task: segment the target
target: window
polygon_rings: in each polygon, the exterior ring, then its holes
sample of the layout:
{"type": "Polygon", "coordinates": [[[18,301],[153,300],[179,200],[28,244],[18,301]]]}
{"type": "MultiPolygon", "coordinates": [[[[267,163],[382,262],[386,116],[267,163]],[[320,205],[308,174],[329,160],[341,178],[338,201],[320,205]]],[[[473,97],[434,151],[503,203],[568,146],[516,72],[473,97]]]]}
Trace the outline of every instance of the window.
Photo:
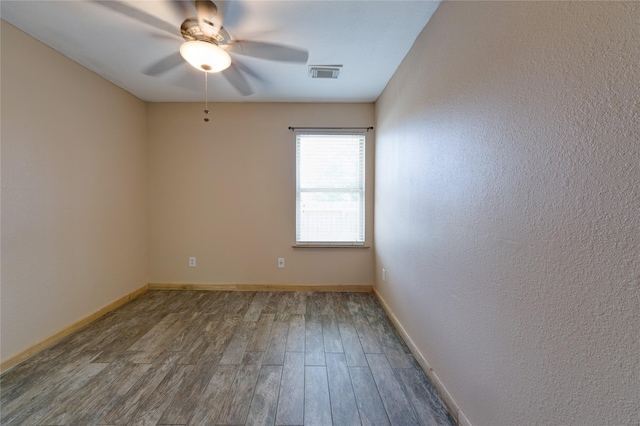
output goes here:
{"type": "Polygon", "coordinates": [[[365,238],[364,226],[365,218],[365,134],[361,132],[340,133],[330,132],[298,132],[296,139],[296,243],[303,245],[324,244],[363,245],[365,238]]]}

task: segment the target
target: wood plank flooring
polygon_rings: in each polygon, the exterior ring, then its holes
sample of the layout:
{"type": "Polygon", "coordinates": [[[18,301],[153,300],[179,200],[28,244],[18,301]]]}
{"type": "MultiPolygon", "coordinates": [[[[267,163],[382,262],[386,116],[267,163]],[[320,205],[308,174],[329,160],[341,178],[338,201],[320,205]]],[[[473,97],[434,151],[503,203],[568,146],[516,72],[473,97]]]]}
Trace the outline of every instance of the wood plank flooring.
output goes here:
{"type": "Polygon", "coordinates": [[[175,291],[150,291],[90,324],[86,327],[0,376],[0,425],[11,425],[399,425],[456,425],[449,413],[381,307],[371,293],[175,291]]]}

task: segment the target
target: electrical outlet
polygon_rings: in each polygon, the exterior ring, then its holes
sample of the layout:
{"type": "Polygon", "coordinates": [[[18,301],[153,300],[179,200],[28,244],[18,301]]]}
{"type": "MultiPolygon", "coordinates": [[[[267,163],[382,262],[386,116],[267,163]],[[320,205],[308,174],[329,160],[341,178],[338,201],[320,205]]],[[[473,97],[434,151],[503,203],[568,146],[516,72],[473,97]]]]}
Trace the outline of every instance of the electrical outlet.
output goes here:
{"type": "Polygon", "coordinates": [[[189,257],[189,267],[196,267],[196,257],[189,257]]]}
{"type": "Polygon", "coordinates": [[[385,282],[386,282],[386,271],[383,267],[382,269],[382,281],[385,282]]]}
{"type": "Polygon", "coordinates": [[[284,258],[278,258],[278,268],[284,268],[285,266],[285,262],[284,258]]]}

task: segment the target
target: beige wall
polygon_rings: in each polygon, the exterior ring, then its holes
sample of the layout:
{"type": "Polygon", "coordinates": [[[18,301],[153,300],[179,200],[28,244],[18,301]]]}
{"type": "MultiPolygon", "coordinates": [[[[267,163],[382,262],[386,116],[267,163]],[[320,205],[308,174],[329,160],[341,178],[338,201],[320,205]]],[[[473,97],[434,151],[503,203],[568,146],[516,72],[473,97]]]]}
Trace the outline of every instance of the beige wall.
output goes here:
{"type": "MultiPolygon", "coordinates": [[[[295,133],[288,130],[288,126],[370,126],[374,120],[374,104],[297,104],[275,103],[210,104],[211,122],[203,123],[204,104],[149,104],[148,111],[150,186],[150,283],[244,284],[373,284],[373,249],[292,249],[295,242],[295,133]],[[197,268],[188,268],[188,256],[197,257],[197,268]],[[285,257],[285,269],[277,269],[278,257],[285,257]]],[[[366,240],[370,246],[373,242],[373,180],[374,138],[371,131],[367,139],[367,195],[366,240]]]]}
{"type": "Polygon", "coordinates": [[[468,2],[446,1],[441,5],[376,104],[376,286],[472,425],[552,424],[640,424],[640,105],[640,2],[468,2]],[[387,268],[386,283],[381,280],[380,268],[387,268]]]}
{"type": "MultiPolygon", "coordinates": [[[[2,22],[2,170],[1,355],[3,362],[149,282],[180,283],[373,284],[373,249],[292,249],[295,238],[295,135],[287,126],[368,126],[374,124],[374,104],[211,104],[212,123],[203,124],[202,104],[146,104],[12,27],[2,22]],[[198,256],[198,267],[187,268],[187,256],[198,256]],[[285,257],[286,269],[276,269],[276,258],[285,257]]],[[[373,131],[367,145],[367,244],[373,245],[373,131]]]]}
{"type": "Polygon", "coordinates": [[[144,103],[2,21],[1,33],[2,43],[2,128],[1,321],[1,356],[4,361],[147,283],[148,273],[148,204],[146,128],[146,108],[144,103]]]}

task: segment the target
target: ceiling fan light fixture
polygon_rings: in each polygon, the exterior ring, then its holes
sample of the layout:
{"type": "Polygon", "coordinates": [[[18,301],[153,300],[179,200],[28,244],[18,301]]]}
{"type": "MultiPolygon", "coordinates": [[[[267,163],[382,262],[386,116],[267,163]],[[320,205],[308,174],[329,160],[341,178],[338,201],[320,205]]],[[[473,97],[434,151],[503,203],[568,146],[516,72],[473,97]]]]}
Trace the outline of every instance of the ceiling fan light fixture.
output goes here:
{"type": "Polygon", "coordinates": [[[188,63],[198,70],[213,73],[223,71],[229,67],[231,63],[230,55],[224,50],[215,44],[210,42],[198,40],[196,41],[188,41],[182,44],[180,48],[180,54],[188,63]]]}

